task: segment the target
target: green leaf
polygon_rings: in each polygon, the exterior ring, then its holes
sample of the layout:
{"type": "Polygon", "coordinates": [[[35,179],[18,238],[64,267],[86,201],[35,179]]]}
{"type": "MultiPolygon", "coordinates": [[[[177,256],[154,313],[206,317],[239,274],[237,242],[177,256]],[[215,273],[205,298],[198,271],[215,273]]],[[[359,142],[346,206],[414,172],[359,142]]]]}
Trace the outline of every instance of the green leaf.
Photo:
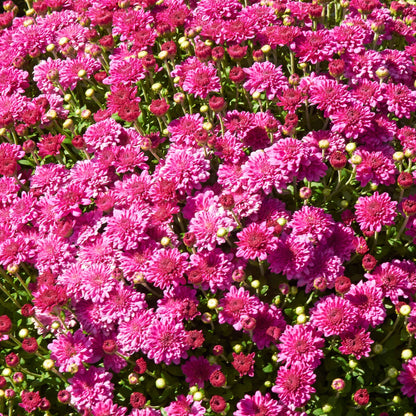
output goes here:
{"type": "Polygon", "coordinates": [[[273,372],[273,365],[270,363],[264,367],[263,368],[263,372],[265,373],[269,373],[273,372]]]}
{"type": "Polygon", "coordinates": [[[266,294],[269,288],[269,287],[268,285],[264,285],[261,290],[260,293],[262,295],[266,294]]]}

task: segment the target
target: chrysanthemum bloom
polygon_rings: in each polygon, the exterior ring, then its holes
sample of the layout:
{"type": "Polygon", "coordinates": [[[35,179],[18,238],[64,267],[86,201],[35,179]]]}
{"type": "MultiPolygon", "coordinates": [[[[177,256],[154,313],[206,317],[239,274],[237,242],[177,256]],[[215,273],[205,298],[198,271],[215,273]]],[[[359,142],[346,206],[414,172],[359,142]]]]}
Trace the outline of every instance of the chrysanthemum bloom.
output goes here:
{"type": "Polygon", "coordinates": [[[342,133],[348,138],[356,139],[371,127],[371,122],[374,116],[374,115],[368,108],[363,106],[359,101],[355,101],[347,107],[338,110],[329,115],[333,123],[331,130],[335,132],[342,133]]]}
{"type": "Polygon", "coordinates": [[[396,182],[396,178],[397,170],[393,161],[392,158],[385,155],[381,151],[374,152],[370,152],[364,149],[358,149],[354,154],[360,156],[362,160],[360,164],[356,168],[356,178],[360,183],[362,187],[366,186],[370,181],[376,184],[390,185],[396,182]]]}
{"type": "Polygon", "coordinates": [[[148,309],[143,312],[138,313],[137,315],[127,322],[121,322],[118,329],[117,340],[119,345],[121,345],[121,349],[124,354],[131,354],[139,351],[145,338],[146,333],[151,326],[155,318],[155,314],[153,309],[148,309]]]}
{"type": "Polygon", "coordinates": [[[39,64],[34,67],[33,72],[33,78],[37,85],[40,90],[45,93],[59,93],[60,91],[59,87],[53,83],[54,79],[59,80],[59,72],[62,67],[63,60],[59,59],[53,59],[49,57],[46,61],[44,60],[40,61],[39,64]]]}
{"type": "Polygon", "coordinates": [[[39,406],[41,404],[41,400],[40,393],[38,392],[34,392],[23,390],[21,394],[21,403],[19,403],[19,406],[23,408],[26,412],[31,413],[35,411],[39,406]]]}
{"type": "Polygon", "coordinates": [[[360,389],[355,392],[353,397],[355,402],[358,406],[364,406],[368,404],[369,400],[369,394],[367,389],[360,389]]]}
{"type": "Polygon", "coordinates": [[[286,324],[281,310],[274,305],[270,305],[266,303],[257,308],[256,314],[248,315],[255,320],[255,327],[251,331],[252,340],[256,345],[259,350],[269,347],[271,343],[275,344],[279,338],[280,334],[284,331],[286,324]]]}
{"type": "Polygon", "coordinates": [[[256,391],[256,393],[252,396],[246,394],[237,404],[237,410],[233,412],[233,416],[256,416],[254,415],[272,416],[281,415],[282,407],[278,401],[271,398],[269,393],[267,393],[263,396],[260,391],[256,391]]]}
{"type": "Polygon", "coordinates": [[[190,387],[196,385],[200,388],[204,388],[204,383],[209,380],[210,376],[215,370],[219,370],[221,367],[218,365],[211,365],[207,359],[203,357],[199,357],[191,356],[189,360],[184,363],[181,367],[181,369],[184,374],[186,378],[185,380],[189,385],[190,387]]]}
{"type": "Polygon", "coordinates": [[[241,232],[237,234],[238,239],[237,244],[238,248],[236,253],[237,257],[241,257],[247,260],[254,260],[257,258],[261,261],[266,260],[268,253],[269,253],[277,248],[276,237],[273,236],[274,229],[270,227],[269,228],[263,223],[260,224],[252,223],[244,228],[241,232]]]}
{"type": "Polygon", "coordinates": [[[388,111],[394,113],[397,117],[402,118],[410,118],[412,112],[416,111],[416,105],[415,100],[416,96],[416,92],[410,90],[406,85],[402,84],[388,83],[385,88],[385,96],[387,100],[388,111]]]}
{"type": "Polygon", "coordinates": [[[245,375],[252,377],[254,376],[254,365],[255,361],[254,359],[255,353],[247,354],[249,355],[244,355],[243,353],[239,353],[239,354],[233,352],[233,360],[232,364],[236,371],[238,371],[240,376],[241,377],[245,375]]]}
{"type": "Polygon", "coordinates": [[[112,397],[114,386],[110,381],[113,374],[107,372],[102,368],[98,368],[91,366],[83,372],[78,372],[75,376],[68,380],[70,386],[66,389],[71,395],[71,403],[76,409],[81,410],[89,409],[97,403],[113,398],[112,397]]]}
{"type": "Polygon", "coordinates": [[[213,250],[217,244],[221,244],[225,242],[224,237],[217,234],[219,229],[223,228],[231,232],[235,225],[235,221],[228,212],[222,207],[218,208],[212,205],[208,210],[200,211],[196,213],[194,217],[190,221],[188,230],[194,234],[196,238],[196,248],[213,250]]]}
{"type": "Polygon", "coordinates": [[[18,168],[17,161],[21,159],[25,156],[25,153],[20,145],[11,144],[9,143],[0,143],[0,175],[13,176],[17,172],[18,168]]]}
{"type": "Polygon", "coordinates": [[[109,294],[109,298],[103,301],[102,314],[102,319],[110,323],[128,321],[134,317],[138,312],[142,311],[146,308],[145,295],[142,293],[138,292],[130,286],[125,285],[122,281],[118,281],[114,289],[109,294]]]}
{"type": "Polygon", "coordinates": [[[176,286],[171,286],[163,291],[163,298],[157,301],[157,309],[156,311],[158,315],[163,316],[172,317],[178,321],[187,320],[192,320],[201,314],[198,310],[198,304],[199,302],[196,296],[196,290],[184,285],[180,285],[176,286]]]}
{"type": "Polygon", "coordinates": [[[48,155],[53,155],[51,156],[59,155],[62,142],[65,138],[65,136],[60,134],[56,135],[49,134],[42,136],[41,140],[38,144],[39,154],[42,158],[48,155]]]}
{"type": "Polygon", "coordinates": [[[360,197],[355,205],[356,213],[356,218],[362,230],[380,231],[384,225],[393,225],[396,214],[397,201],[392,201],[390,195],[385,192],[380,194],[376,191],[374,194],[368,197],[360,197]]]}
{"type": "Polygon", "coordinates": [[[101,64],[97,61],[87,55],[79,55],[74,59],[68,58],[62,62],[59,71],[59,82],[64,89],[69,89],[74,90],[78,82],[83,79],[78,76],[80,70],[85,71],[87,79],[89,78],[96,72],[101,68],[101,64]]]}
{"type": "Polygon", "coordinates": [[[414,399],[416,404],[416,357],[415,357],[402,365],[403,368],[398,377],[398,381],[402,384],[401,390],[403,394],[414,399]]]}
{"type": "Polygon", "coordinates": [[[161,249],[156,251],[149,260],[145,276],[146,280],[152,283],[157,287],[164,289],[172,285],[177,286],[185,283],[184,274],[187,268],[187,263],[188,253],[182,253],[176,248],[171,248],[169,249],[161,249]]]}
{"type": "Polygon", "coordinates": [[[384,98],[382,92],[382,88],[378,82],[362,79],[359,83],[352,91],[352,96],[359,101],[364,105],[373,108],[379,106],[380,102],[382,102],[384,98]]]}
{"type": "Polygon", "coordinates": [[[283,361],[286,365],[290,365],[296,362],[303,362],[312,368],[317,367],[324,355],[323,350],[325,343],[324,339],[319,336],[316,331],[311,325],[307,324],[308,325],[301,325],[287,326],[285,330],[280,337],[278,347],[279,348],[278,361],[283,361]]]}
{"type": "Polygon", "coordinates": [[[189,146],[194,147],[198,144],[195,139],[195,132],[201,130],[203,125],[204,120],[202,116],[198,113],[196,114],[186,114],[185,116],[178,118],[174,120],[169,124],[167,128],[170,134],[171,134],[170,141],[184,147],[188,147],[189,146]]]}
{"type": "Polygon", "coordinates": [[[263,150],[258,150],[251,153],[247,161],[242,166],[242,180],[245,182],[243,187],[253,192],[255,192],[261,189],[268,195],[272,192],[273,186],[277,189],[282,189],[286,187],[287,177],[282,175],[280,170],[278,167],[271,163],[270,156],[271,148],[267,148],[263,150]]]}
{"type": "Polygon", "coordinates": [[[297,236],[305,236],[313,242],[321,241],[329,236],[333,232],[335,223],[331,216],[331,215],[325,213],[323,209],[321,208],[307,206],[303,206],[302,208],[294,213],[292,219],[289,223],[289,225],[292,229],[292,233],[297,236]]]}
{"type": "Polygon", "coordinates": [[[371,351],[371,346],[374,342],[370,337],[370,333],[365,331],[362,327],[361,329],[356,329],[352,332],[348,332],[342,335],[341,336],[341,345],[339,349],[341,353],[348,355],[352,354],[358,361],[363,357],[368,357],[371,351]]]}
{"type": "Polygon", "coordinates": [[[315,390],[312,386],[316,379],[316,375],[310,367],[300,362],[295,362],[289,367],[280,367],[277,374],[276,383],[271,390],[278,395],[282,403],[286,405],[291,405],[296,407],[300,407],[306,404],[315,390]]]}
{"type": "Polygon", "coordinates": [[[125,250],[135,249],[141,241],[148,239],[148,237],[145,233],[149,223],[149,214],[147,209],[140,207],[135,204],[128,209],[114,209],[112,216],[108,218],[107,226],[104,235],[111,243],[113,247],[125,250]]]}
{"type": "Polygon", "coordinates": [[[323,332],[326,337],[333,335],[339,335],[352,329],[353,325],[357,322],[358,316],[357,310],[354,307],[348,300],[334,295],[330,295],[318,301],[310,311],[311,316],[310,321],[318,330],[323,332]]]}
{"type": "Polygon", "coordinates": [[[336,50],[336,45],[332,39],[331,31],[327,29],[320,29],[322,30],[310,31],[305,31],[295,39],[295,52],[300,62],[309,62],[315,64],[318,62],[327,60],[332,57],[332,56],[336,50]]]}
{"type": "Polygon", "coordinates": [[[231,286],[229,291],[220,301],[220,306],[224,309],[219,312],[218,320],[220,324],[227,323],[231,325],[238,331],[242,329],[242,317],[247,316],[254,315],[257,309],[261,306],[261,302],[257,297],[253,296],[241,286],[238,290],[235,286],[231,286]]]}
{"type": "Polygon", "coordinates": [[[194,189],[201,189],[203,183],[209,179],[210,173],[210,163],[205,157],[203,149],[196,149],[191,152],[188,149],[175,146],[171,146],[166,156],[165,163],[158,172],[158,176],[166,180],[173,180],[177,191],[181,194],[185,194],[189,193],[194,189]]]}
{"type": "Polygon", "coordinates": [[[84,363],[92,363],[93,351],[91,347],[91,343],[79,328],[74,334],[70,332],[64,334],[60,334],[48,346],[48,348],[51,352],[51,358],[55,360],[60,372],[70,372],[74,368],[78,368],[82,369],[84,363]]]}
{"type": "Polygon", "coordinates": [[[189,347],[187,343],[187,335],[182,323],[179,323],[172,318],[163,317],[161,320],[156,319],[148,329],[144,337],[144,341],[142,345],[142,349],[147,355],[149,359],[153,359],[156,364],[163,362],[168,365],[172,363],[179,364],[181,358],[186,358],[189,347]]]}
{"type": "Polygon", "coordinates": [[[41,285],[36,292],[33,292],[33,303],[36,309],[42,312],[51,313],[55,308],[59,308],[58,309],[68,301],[68,297],[65,289],[61,286],[45,285],[41,285]]]}
{"type": "Polygon", "coordinates": [[[217,69],[211,64],[207,65],[203,64],[200,64],[201,66],[195,69],[188,70],[185,74],[185,78],[182,87],[184,91],[192,94],[198,97],[205,99],[210,92],[220,92],[220,80],[217,74],[217,69]]]}
{"type": "Polygon", "coordinates": [[[337,81],[321,76],[311,79],[312,83],[309,87],[309,99],[310,103],[315,104],[319,110],[325,111],[324,112],[325,117],[337,111],[350,105],[351,100],[351,96],[346,85],[338,83],[337,81]]]}
{"type": "Polygon", "coordinates": [[[115,120],[111,118],[106,119],[98,122],[88,127],[83,136],[83,138],[87,146],[87,152],[94,152],[98,150],[101,150],[109,146],[119,144],[121,140],[122,128],[115,120]]]}
{"type": "Polygon", "coordinates": [[[369,281],[374,280],[378,286],[383,290],[383,295],[389,297],[393,303],[397,303],[400,296],[408,297],[408,291],[410,286],[408,278],[408,273],[400,267],[390,262],[385,262],[376,267],[371,273],[366,273],[365,276],[369,281]]]}
{"type": "Polygon", "coordinates": [[[189,395],[185,397],[183,394],[177,397],[176,401],[171,402],[169,406],[164,408],[165,413],[169,416],[203,416],[207,410],[202,406],[200,401],[194,401],[193,396],[189,395]]]}
{"type": "Polygon", "coordinates": [[[251,95],[255,92],[265,92],[267,99],[272,100],[282,93],[284,89],[288,88],[288,83],[286,78],[283,74],[281,66],[277,67],[269,61],[263,62],[256,62],[249,68],[243,68],[244,72],[248,75],[247,79],[243,86],[251,95]]]}
{"type": "Polygon", "coordinates": [[[75,294],[78,299],[91,300],[94,302],[102,302],[110,296],[110,292],[116,287],[117,281],[112,275],[111,267],[100,264],[92,264],[91,266],[81,271],[82,278],[79,284],[79,292],[75,294]]]}
{"type": "Polygon", "coordinates": [[[125,416],[127,409],[126,407],[122,407],[117,404],[113,403],[113,399],[107,399],[107,400],[100,402],[96,403],[91,409],[92,413],[93,416],[103,416],[107,415],[118,416],[125,416]]]}

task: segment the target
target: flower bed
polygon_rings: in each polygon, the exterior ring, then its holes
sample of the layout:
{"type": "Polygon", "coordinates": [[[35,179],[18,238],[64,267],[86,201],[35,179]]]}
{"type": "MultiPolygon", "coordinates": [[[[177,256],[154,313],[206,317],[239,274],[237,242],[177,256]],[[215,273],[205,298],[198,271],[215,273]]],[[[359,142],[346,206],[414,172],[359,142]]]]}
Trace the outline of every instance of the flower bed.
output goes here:
{"type": "Polygon", "coordinates": [[[361,0],[327,2],[206,0],[39,0],[20,8],[6,0],[0,19],[0,337],[0,414],[27,414],[103,416],[206,416],[401,415],[411,416],[416,403],[416,359],[413,354],[416,325],[416,272],[414,240],[416,233],[415,159],[416,151],[415,107],[416,7],[412,2],[361,0]]]}

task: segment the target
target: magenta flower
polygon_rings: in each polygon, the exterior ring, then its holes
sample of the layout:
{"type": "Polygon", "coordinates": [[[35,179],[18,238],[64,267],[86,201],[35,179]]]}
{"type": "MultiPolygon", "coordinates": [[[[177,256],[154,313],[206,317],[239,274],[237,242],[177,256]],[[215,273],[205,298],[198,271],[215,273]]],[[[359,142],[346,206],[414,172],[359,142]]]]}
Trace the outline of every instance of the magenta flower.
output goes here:
{"type": "Polygon", "coordinates": [[[416,357],[415,357],[402,365],[403,369],[400,373],[398,377],[398,381],[402,384],[401,390],[403,394],[414,399],[416,404],[416,357]]]}
{"type": "Polygon", "coordinates": [[[281,66],[277,67],[269,61],[263,62],[256,62],[249,68],[244,68],[243,70],[248,76],[247,80],[244,84],[244,88],[251,94],[257,91],[260,92],[265,92],[267,99],[272,100],[278,97],[282,93],[284,89],[288,88],[288,83],[286,78],[283,74],[281,66]]]}
{"type": "Polygon", "coordinates": [[[318,301],[310,311],[310,320],[313,325],[327,337],[334,335],[338,335],[350,331],[359,318],[358,312],[351,303],[347,300],[338,296],[330,295],[318,301]]]}
{"type": "Polygon", "coordinates": [[[206,98],[210,92],[220,92],[220,80],[217,74],[217,70],[214,66],[210,65],[204,65],[204,63],[201,67],[187,71],[185,74],[185,79],[182,86],[183,90],[189,93],[193,94],[197,97],[206,98]]]}
{"type": "Polygon", "coordinates": [[[260,391],[256,391],[256,393],[252,396],[246,394],[243,399],[240,400],[237,405],[237,410],[233,414],[233,416],[254,416],[260,414],[264,416],[273,416],[277,415],[281,413],[283,409],[279,402],[271,398],[269,393],[267,393],[263,396],[260,391]]]}
{"type": "Polygon", "coordinates": [[[311,368],[301,362],[295,362],[289,367],[280,367],[278,371],[275,383],[271,390],[275,393],[277,393],[282,403],[286,405],[291,405],[296,407],[300,407],[306,404],[315,390],[312,386],[316,379],[316,375],[311,368]]]}
{"type": "Polygon", "coordinates": [[[376,191],[374,194],[368,197],[360,197],[355,205],[356,213],[356,218],[362,230],[367,230],[379,232],[384,225],[393,225],[396,214],[397,201],[392,201],[390,195],[385,192],[380,194],[376,191]]]}
{"type": "Polygon", "coordinates": [[[238,247],[236,255],[245,259],[246,260],[254,260],[257,258],[261,261],[266,260],[269,253],[277,248],[276,237],[273,236],[274,228],[269,228],[263,223],[260,224],[252,223],[244,228],[241,232],[237,234],[239,241],[236,243],[238,247]]]}
{"type": "Polygon", "coordinates": [[[51,358],[55,360],[60,372],[77,372],[78,368],[82,373],[83,363],[91,363],[92,361],[93,353],[91,341],[85,336],[81,330],[78,330],[73,334],[69,332],[65,334],[60,334],[53,342],[48,345],[48,348],[51,352],[51,358]]]}

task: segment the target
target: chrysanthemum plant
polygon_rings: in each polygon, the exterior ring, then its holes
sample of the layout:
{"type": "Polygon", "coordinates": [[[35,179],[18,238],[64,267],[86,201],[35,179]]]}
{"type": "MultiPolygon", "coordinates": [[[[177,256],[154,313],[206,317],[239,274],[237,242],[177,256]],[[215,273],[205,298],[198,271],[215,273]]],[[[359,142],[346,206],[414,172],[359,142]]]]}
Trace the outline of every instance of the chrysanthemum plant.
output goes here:
{"type": "Polygon", "coordinates": [[[411,1],[354,0],[303,2],[295,1],[177,0],[28,0],[26,5],[5,1],[0,16],[0,409],[1,415],[196,416],[413,415],[416,399],[416,360],[413,356],[416,325],[415,213],[416,7],[411,1]]]}

